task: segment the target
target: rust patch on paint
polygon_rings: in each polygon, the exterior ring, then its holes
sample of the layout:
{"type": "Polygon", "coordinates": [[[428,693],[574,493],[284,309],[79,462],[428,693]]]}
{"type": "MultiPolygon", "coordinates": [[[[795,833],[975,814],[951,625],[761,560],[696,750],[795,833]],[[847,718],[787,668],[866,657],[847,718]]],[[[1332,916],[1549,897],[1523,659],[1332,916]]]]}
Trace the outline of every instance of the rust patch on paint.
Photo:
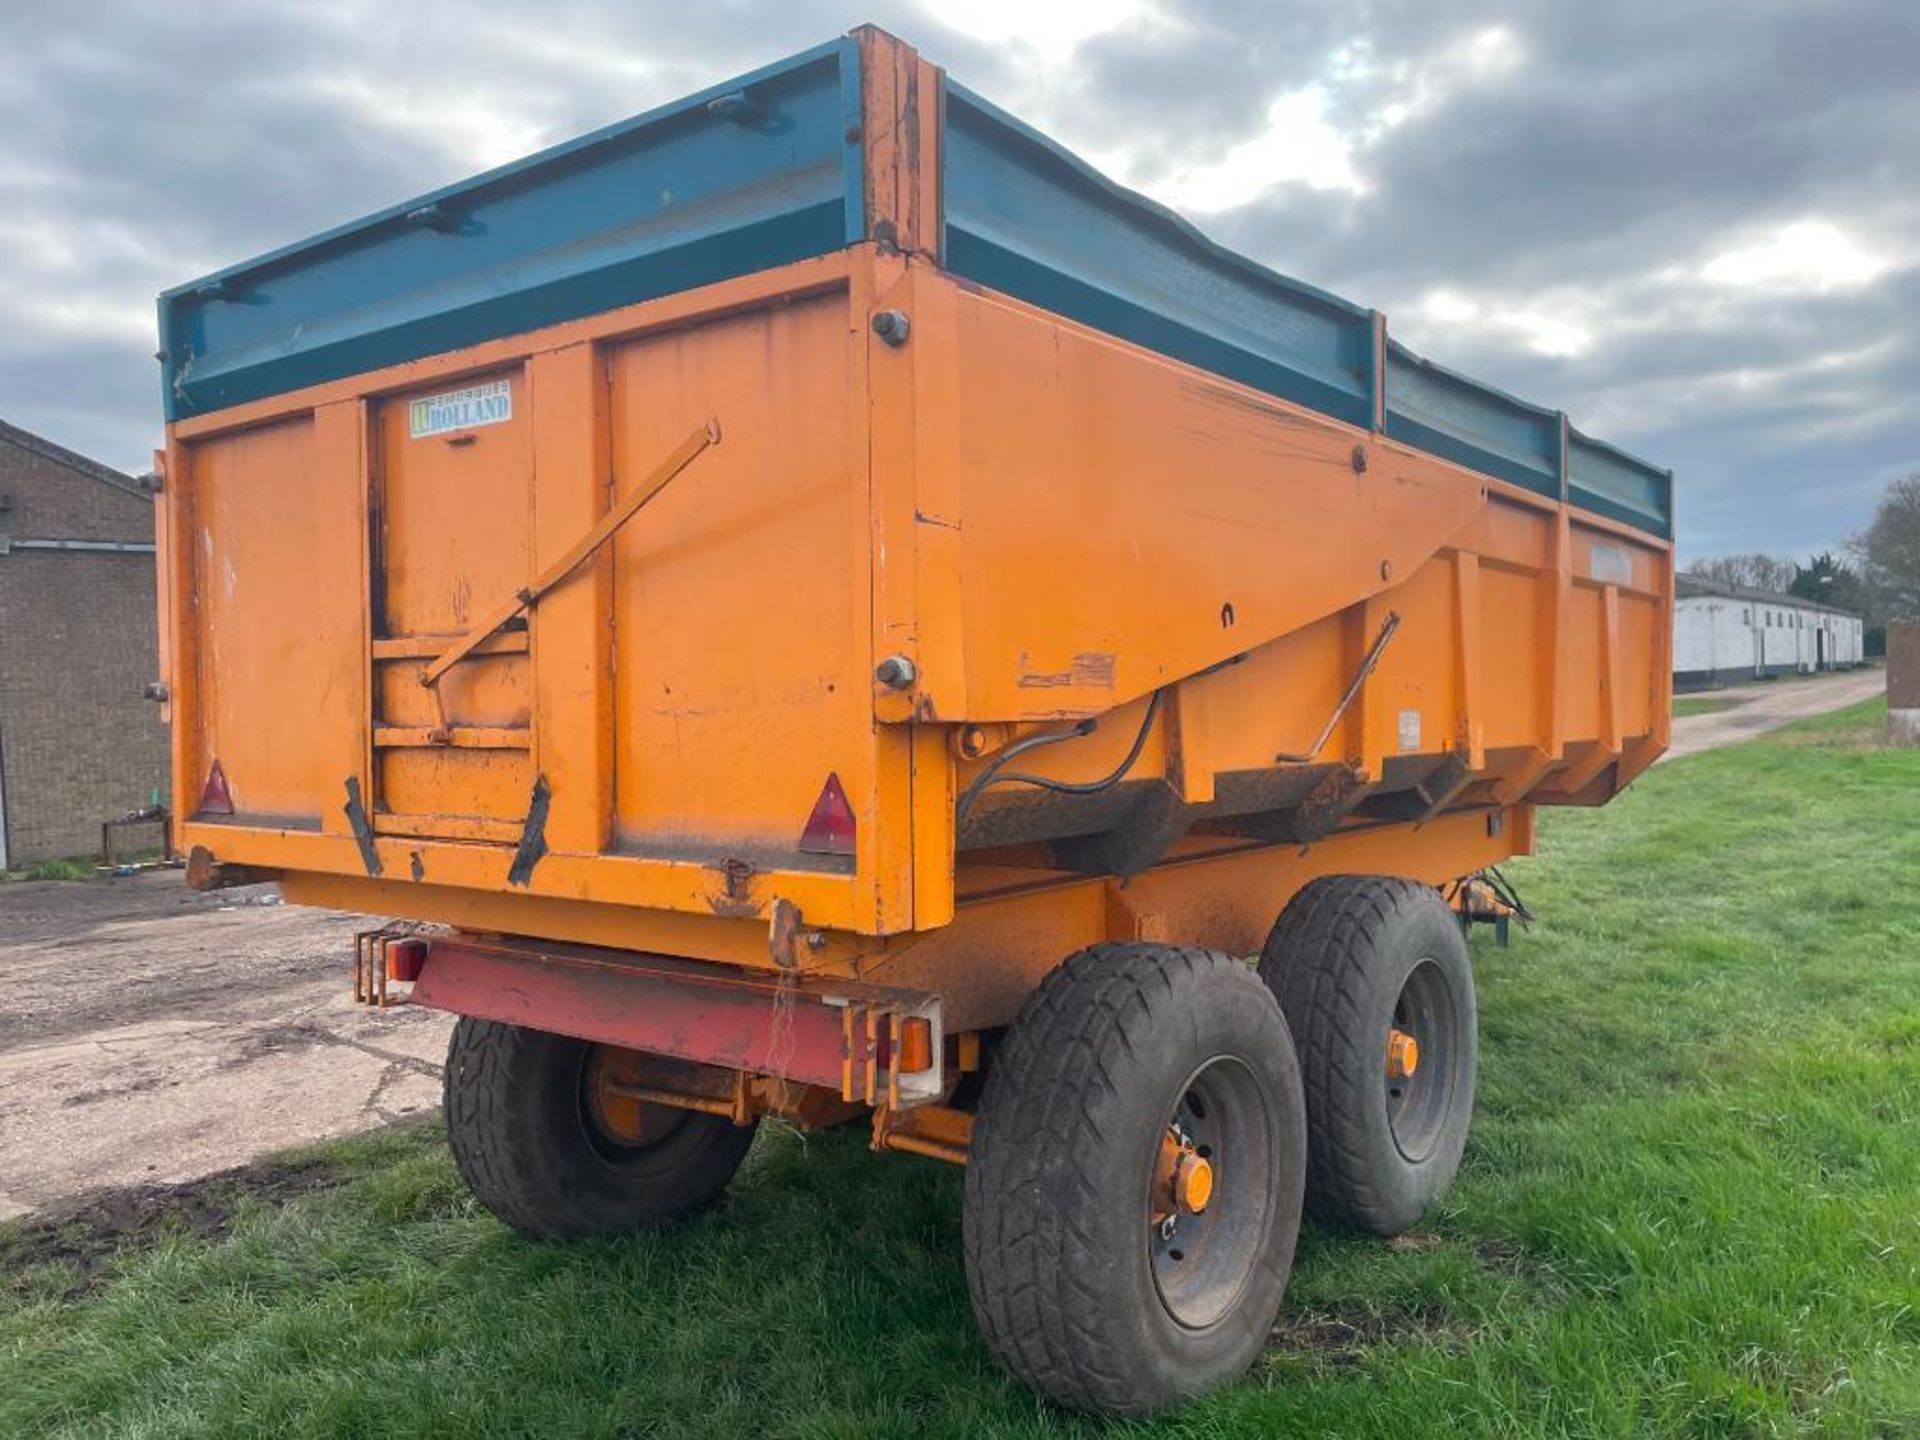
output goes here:
{"type": "Polygon", "coordinates": [[[1029,669],[1030,657],[1023,651],[1020,662],[1021,668],[1018,684],[1021,688],[1089,687],[1111,690],[1115,684],[1116,655],[1111,652],[1081,652],[1074,655],[1069,670],[1042,672],[1029,669]]]}
{"type": "Polygon", "coordinates": [[[758,907],[752,895],[752,881],[758,869],[751,861],[736,857],[728,857],[717,866],[725,890],[720,894],[708,894],[707,903],[715,914],[730,918],[749,918],[758,914],[758,907]]]}

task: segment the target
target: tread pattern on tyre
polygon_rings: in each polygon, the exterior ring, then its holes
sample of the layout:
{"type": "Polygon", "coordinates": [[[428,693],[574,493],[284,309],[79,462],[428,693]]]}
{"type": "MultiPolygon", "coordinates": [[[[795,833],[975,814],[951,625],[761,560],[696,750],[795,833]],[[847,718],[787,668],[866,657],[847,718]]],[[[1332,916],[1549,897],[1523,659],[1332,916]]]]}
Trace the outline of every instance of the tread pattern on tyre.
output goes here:
{"type": "Polygon", "coordinates": [[[514,1119],[503,1112],[512,1093],[511,1083],[528,1036],[533,1033],[509,1024],[463,1017],[454,1029],[443,1077],[443,1110],[457,1169],[470,1190],[490,1212],[518,1231],[555,1238],[568,1233],[567,1216],[553,1213],[545,1192],[530,1167],[531,1154],[527,1146],[514,1142],[514,1119]]]}
{"type": "Polygon", "coordinates": [[[1308,1117],[1307,1209],[1321,1218],[1337,1220],[1377,1234],[1397,1234],[1406,1227],[1396,1221],[1377,1186],[1358,1116],[1380,1087],[1380,1078],[1360,1044],[1367,1030],[1362,1002],[1385,937],[1415,909],[1444,904],[1431,887],[1409,879],[1370,875],[1332,875],[1313,880],[1284,911],[1267,942],[1259,968],[1287,1018],[1300,1064],[1308,1117]]]}
{"type": "Polygon", "coordinates": [[[994,1214],[993,1234],[977,1223],[965,1226],[966,1266],[974,1311],[983,1337],[1010,1374],[1035,1389],[1073,1408],[1112,1413],[1138,1413],[1134,1379],[1115,1367],[1110,1328],[1118,1322],[1110,1304],[1075,1281],[1098,1255],[1083,1222],[1116,1201],[1095,1178],[1120,1101],[1113,1068],[1132,1063],[1150,1028],[1170,1023],[1182,995],[1231,971],[1244,977],[1254,995],[1263,987],[1247,965],[1214,951],[1159,945],[1108,943],[1078,952],[1048,975],[1027,1001],[995,1057],[976,1120],[966,1178],[968,1219],[994,1214]]]}
{"type": "Polygon", "coordinates": [[[677,1218],[704,1208],[720,1196],[751,1145],[755,1126],[736,1126],[724,1118],[694,1113],[632,1167],[616,1173],[593,1159],[579,1128],[568,1125],[577,1102],[577,1076],[562,1074],[577,1061],[582,1042],[515,1025],[463,1017],[454,1029],[443,1080],[443,1109],[451,1148],[459,1172],[477,1199],[498,1218],[521,1233],[548,1239],[568,1239],[616,1233],[677,1218]]]}

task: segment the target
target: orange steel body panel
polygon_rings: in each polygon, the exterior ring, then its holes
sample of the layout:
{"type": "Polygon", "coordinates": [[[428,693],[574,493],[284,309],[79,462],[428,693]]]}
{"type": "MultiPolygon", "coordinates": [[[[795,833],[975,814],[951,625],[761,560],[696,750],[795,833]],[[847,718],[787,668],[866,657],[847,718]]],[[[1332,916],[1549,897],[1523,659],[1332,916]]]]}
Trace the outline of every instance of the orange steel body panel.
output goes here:
{"type": "MultiPolygon", "coordinates": [[[[158,522],[178,844],[281,876],[290,900],[763,967],[777,901],[799,912],[802,968],[942,991],[950,1031],[1006,1019],[1024,986],[1077,945],[1120,934],[1251,949],[1292,892],[1314,874],[1365,869],[1444,882],[1529,847],[1534,803],[1601,803],[1651,763],[1668,740],[1671,545],[952,278],[931,258],[938,206],[930,70],[900,46],[868,91],[868,205],[896,238],[172,424],[158,522]],[[1128,779],[1202,817],[1234,783],[1314,744],[1391,614],[1399,626],[1314,759],[1377,804],[1302,842],[1215,826],[1176,827],[1145,870],[1124,883],[1068,868],[1043,848],[971,846],[956,823],[956,799],[1008,743],[1088,717],[1097,730],[1023,755],[1017,768],[1084,783],[1121,764],[1159,694],[1128,779]],[[691,430],[713,419],[722,436],[554,590],[428,689],[419,670],[569,550],[691,430]],[[510,398],[505,418],[416,437],[410,403],[499,381],[510,398]],[[853,856],[803,852],[800,833],[830,774],[848,795],[858,836],[853,856]],[[217,760],[237,813],[208,815],[196,803],[217,760]],[[888,344],[870,322],[888,308],[912,318],[908,343],[888,344]],[[912,684],[894,690],[874,676],[890,655],[912,662],[912,684]]],[[[984,790],[981,814],[1004,813],[1012,789],[984,790]]]]}

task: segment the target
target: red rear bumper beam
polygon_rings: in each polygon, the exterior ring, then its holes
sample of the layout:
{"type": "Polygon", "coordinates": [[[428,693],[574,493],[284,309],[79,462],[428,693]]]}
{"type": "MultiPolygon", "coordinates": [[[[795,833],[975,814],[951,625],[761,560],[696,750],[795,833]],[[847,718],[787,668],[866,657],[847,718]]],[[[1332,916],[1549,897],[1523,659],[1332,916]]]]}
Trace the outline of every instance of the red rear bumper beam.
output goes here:
{"type": "Polygon", "coordinates": [[[830,1088],[848,1101],[904,1107],[937,1099],[943,1090],[942,1034],[938,996],[835,979],[777,977],[676,958],[516,939],[432,936],[411,993],[411,1002],[457,1014],[498,1021],[612,1045],[830,1088]],[[902,1074],[896,1038],[908,1018],[925,1019],[932,1031],[932,1067],[902,1074]]]}

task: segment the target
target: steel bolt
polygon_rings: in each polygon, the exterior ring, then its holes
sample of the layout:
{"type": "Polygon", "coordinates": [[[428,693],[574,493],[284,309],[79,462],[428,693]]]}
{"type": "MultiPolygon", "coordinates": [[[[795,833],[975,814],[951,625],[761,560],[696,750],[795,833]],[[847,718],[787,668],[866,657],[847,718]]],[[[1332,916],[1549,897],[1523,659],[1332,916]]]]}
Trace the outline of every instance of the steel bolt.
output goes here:
{"type": "Polygon", "coordinates": [[[876,669],[875,678],[880,684],[894,690],[905,690],[913,684],[917,676],[917,668],[910,658],[902,654],[888,656],[876,669]]]}
{"type": "Polygon", "coordinates": [[[824,949],[827,944],[827,938],[824,932],[817,930],[810,930],[805,936],[805,943],[809,949],[816,952],[824,949]]]}
{"type": "Polygon", "coordinates": [[[164,682],[154,681],[144,685],[142,693],[144,699],[158,703],[166,703],[171,696],[168,687],[164,682]]]}
{"type": "Polygon", "coordinates": [[[911,327],[908,315],[899,309],[888,309],[876,313],[871,322],[874,333],[890,346],[899,347],[907,342],[911,327]]]}

